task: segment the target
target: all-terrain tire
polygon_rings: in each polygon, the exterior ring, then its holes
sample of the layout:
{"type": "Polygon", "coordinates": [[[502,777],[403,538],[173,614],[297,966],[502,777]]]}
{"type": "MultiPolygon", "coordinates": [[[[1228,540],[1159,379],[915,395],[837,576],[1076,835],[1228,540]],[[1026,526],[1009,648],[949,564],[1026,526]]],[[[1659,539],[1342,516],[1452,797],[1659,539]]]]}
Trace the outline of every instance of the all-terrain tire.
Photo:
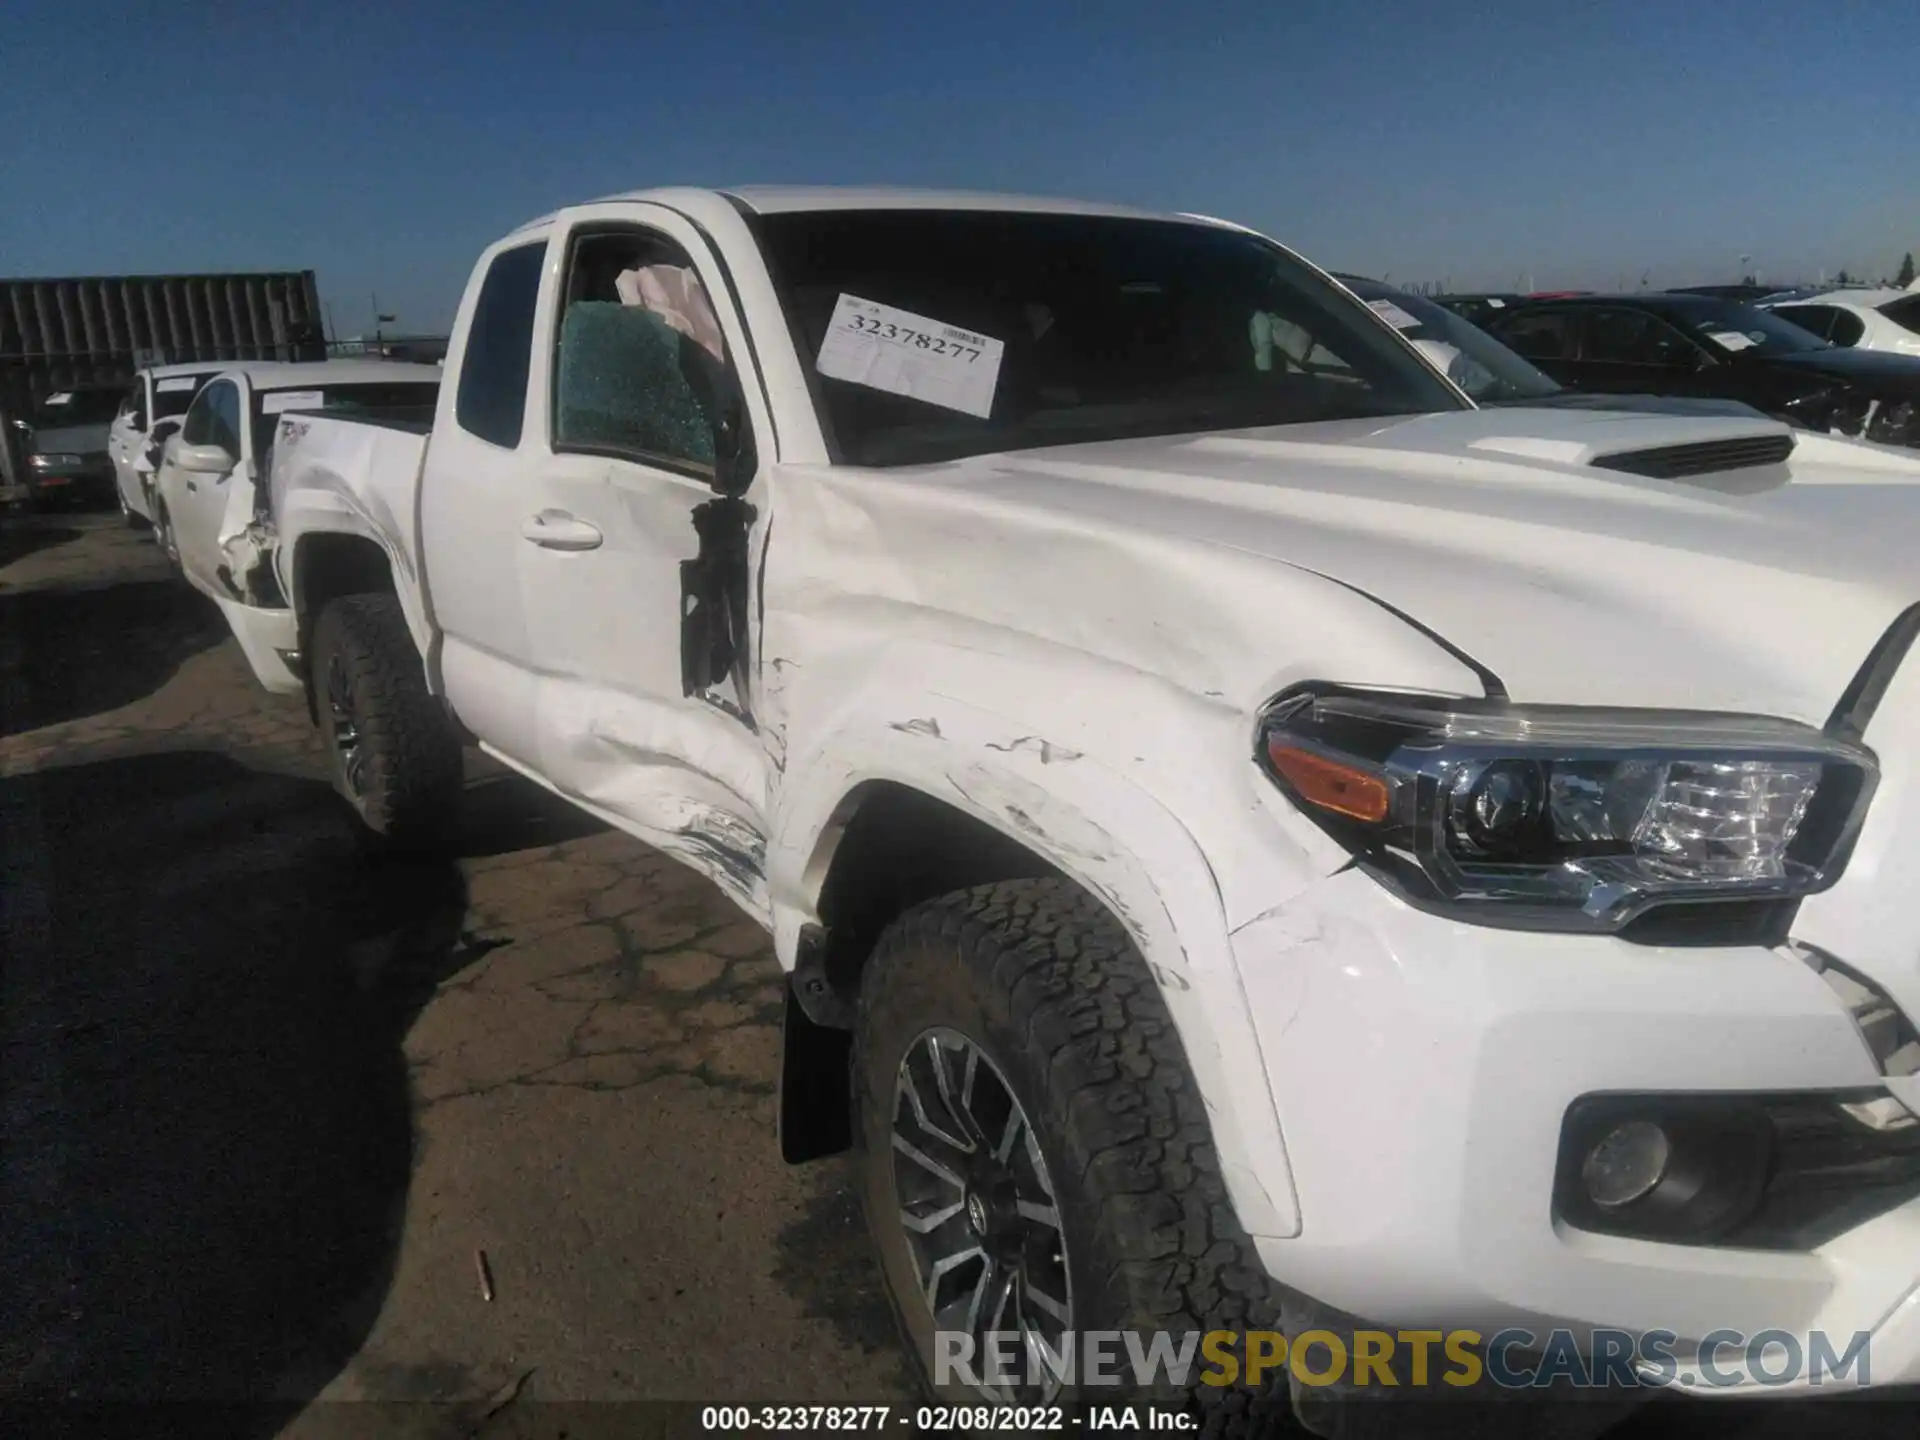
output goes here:
{"type": "MultiPolygon", "coordinates": [[[[932,1323],[904,1237],[892,1153],[896,1077],[902,1058],[932,1028],[960,1032],[1000,1069],[1030,1120],[1053,1182],[1072,1293],[1073,1331],[1172,1332],[1176,1343],[1189,1332],[1279,1328],[1280,1298],[1234,1212],[1218,1165],[1205,1109],[1163,998],[1145,962],[1118,921],[1092,897],[1067,881],[1042,879],[1005,882],[956,892],[908,911],[881,936],[863,977],[853,1056],[856,1130],[863,1200],[897,1319],[923,1385],[945,1403],[983,1403],[979,1393],[936,1387],[928,1341],[932,1323]]],[[[1196,1384],[1191,1390],[1068,1389],[1062,1403],[1175,1403],[1193,1407],[1204,1435],[1249,1436],[1281,1433],[1294,1424],[1283,1379],[1259,1395],[1196,1384]]],[[[1207,1365],[1196,1353],[1189,1385],[1207,1365]]]]}
{"type": "Polygon", "coordinates": [[[327,603],[313,625],[311,672],[318,723],[332,759],[335,788],[355,811],[370,841],[380,848],[429,849],[446,841],[455,825],[463,789],[463,760],[460,740],[438,700],[428,691],[423,667],[397,597],[383,592],[344,596],[327,603]]]}

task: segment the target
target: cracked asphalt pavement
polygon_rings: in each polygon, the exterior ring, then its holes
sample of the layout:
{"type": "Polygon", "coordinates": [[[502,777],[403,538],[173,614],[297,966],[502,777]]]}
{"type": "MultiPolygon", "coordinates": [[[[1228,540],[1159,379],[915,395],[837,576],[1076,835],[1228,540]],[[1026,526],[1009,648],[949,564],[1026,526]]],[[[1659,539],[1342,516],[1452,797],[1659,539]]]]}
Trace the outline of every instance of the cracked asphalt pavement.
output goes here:
{"type": "Polygon", "coordinates": [[[473,756],[461,854],[453,862],[396,862],[363,855],[333,794],[302,703],[261,693],[211,604],[168,575],[151,540],[110,517],[38,516],[0,527],[0,1105],[0,1401],[231,1401],[258,1407],[222,1413],[245,1435],[548,1435],[563,1403],[644,1400],[900,1403],[911,1396],[843,1165],[788,1168],[778,1160],[774,1110],[781,980],[763,932],[692,872],[473,756]]]}
{"type": "MultiPolygon", "coordinates": [[[[781,979],[764,937],[718,890],[654,851],[601,827],[474,754],[457,859],[386,862],[362,854],[334,795],[302,703],[261,693],[212,606],[168,574],[151,542],[113,515],[0,522],[0,1417],[65,1418],[64,1434],[104,1433],[94,1402],[225,1401],[218,1425],[190,1410],[175,1432],[250,1437],[479,1436],[497,1440],[686,1432],[692,1424],[605,1401],[913,1404],[844,1165],[783,1166],[773,1114],[781,979]]],[[[1801,1406],[1651,1406],[1614,1437],[1910,1434],[1911,1407],[1828,1407],[1815,1425],[1801,1406]]],[[[161,1433],[150,1407],[134,1413],[127,1433],[161,1433]]]]}

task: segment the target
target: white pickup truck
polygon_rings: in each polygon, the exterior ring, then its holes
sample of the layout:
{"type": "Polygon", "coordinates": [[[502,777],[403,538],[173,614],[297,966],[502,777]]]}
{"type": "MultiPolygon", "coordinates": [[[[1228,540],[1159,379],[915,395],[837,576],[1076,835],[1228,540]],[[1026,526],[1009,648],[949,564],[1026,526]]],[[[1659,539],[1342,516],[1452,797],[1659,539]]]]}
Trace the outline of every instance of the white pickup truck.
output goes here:
{"type": "MultiPolygon", "coordinates": [[[[1684,1374],[1703,1336],[1774,1332],[1802,1349],[1871,1331],[1871,1383],[1920,1380],[1920,770],[1918,458],[1742,419],[1472,406],[1381,319],[1296,255],[1236,226],[1069,202],[894,191],[668,189],[593,202],[533,221],[486,250],[461,301],[432,429],[283,416],[255,562],[274,578],[237,591],[284,602],[227,607],[267,685],[307,692],[358,815],[393,842],[431,840],[459,805],[462,739],[708,875],[768,930],[791,977],[779,1138],[789,1160],[854,1148],[886,1285],[923,1378],[943,1395],[1106,1398],[1065,1356],[1090,1331],[1423,1329],[1670,1333],[1684,1374]],[[952,1343],[1012,1332],[1027,1366],[1001,1374],[952,1343]]],[[[1365,1411],[1363,1385],[1313,1386],[1293,1372],[1294,1400],[1323,1433],[1365,1411]]],[[[1807,1393],[1806,1372],[1713,1384],[1714,1394],[1807,1393]]],[[[1260,1403],[1206,1407],[1222,1434],[1257,1418],[1260,1403]]]]}

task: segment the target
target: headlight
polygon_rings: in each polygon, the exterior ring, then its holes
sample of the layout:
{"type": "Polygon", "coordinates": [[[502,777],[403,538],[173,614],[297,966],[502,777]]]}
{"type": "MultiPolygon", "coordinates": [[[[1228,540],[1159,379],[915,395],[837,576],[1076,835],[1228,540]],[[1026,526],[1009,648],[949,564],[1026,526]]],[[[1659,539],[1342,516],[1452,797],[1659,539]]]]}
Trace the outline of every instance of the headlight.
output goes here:
{"type": "Polygon", "coordinates": [[[83,464],[83,458],[75,453],[37,453],[30,456],[28,462],[31,468],[41,470],[58,470],[78,468],[83,464]]]}
{"type": "Polygon", "coordinates": [[[1481,924],[1611,932],[1653,906],[1678,901],[1793,898],[1821,889],[1837,878],[1878,778],[1873,754],[1795,722],[1746,715],[1511,705],[1504,701],[1430,699],[1314,686],[1282,697],[1263,715],[1259,761],[1294,802],[1407,899],[1481,924]]]}

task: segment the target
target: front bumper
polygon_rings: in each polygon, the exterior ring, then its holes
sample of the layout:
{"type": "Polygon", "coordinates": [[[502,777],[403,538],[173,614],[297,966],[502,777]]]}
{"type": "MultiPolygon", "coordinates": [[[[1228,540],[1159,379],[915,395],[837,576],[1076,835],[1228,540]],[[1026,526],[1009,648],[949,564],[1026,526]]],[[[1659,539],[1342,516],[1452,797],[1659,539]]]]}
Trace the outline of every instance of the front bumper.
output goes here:
{"type": "Polygon", "coordinates": [[[1719,1330],[1825,1332],[1841,1348],[1854,1332],[1873,1331],[1871,1379],[1876,1384],[1920,1380],[1920,1200],[1898,1206],[1810,1251],[1753,1250],[1624,1239],[1574,1230],[1555,1216],[1553,1198],[1562,1122],[1575,1099],[1602,1092],[1819,1092],[1881,1089],[1886,1083],[1838,997],[1814,971],[1788,951],[1759,946],[1658,948],[1607,938],[1493,930],[1437,918],[1403,905],[1363,873],[1349,870],[1324,881],[1295,904],[1239,928],[1232,941],[1282,1127],[1301,1209],[1300,1235],[1257,1242],[1274,1277],[1327,1305],[1389,1326],[1478,1329],[1670,1331],[1686,1345],[1719,1330]]]}

